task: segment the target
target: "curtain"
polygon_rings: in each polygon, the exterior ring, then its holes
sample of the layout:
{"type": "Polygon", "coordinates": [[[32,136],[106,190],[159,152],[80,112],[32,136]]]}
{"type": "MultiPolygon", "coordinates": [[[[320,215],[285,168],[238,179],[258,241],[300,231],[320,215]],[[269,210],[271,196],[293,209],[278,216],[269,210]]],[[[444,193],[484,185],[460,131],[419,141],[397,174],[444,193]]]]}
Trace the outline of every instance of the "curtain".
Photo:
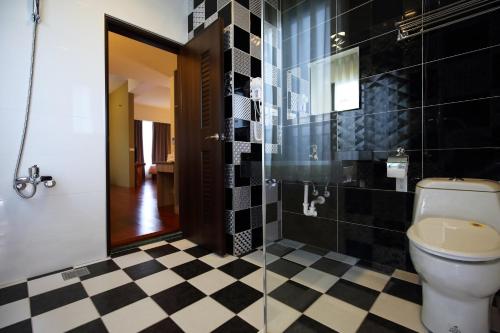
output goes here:
{"type": "Polygon", "coordinates": [[[170,138],[170,124],[159,123],[153,122],[153,132],[152,155],[152,160],[153,164],[160,162],[164,162],[167,161],[167,157],[169,152],[170,138]]]}
{"type": "Polygon", "coordinates": [[[144,163],[143,141],[142,121],[138,120],[134,120],[134,134],[135,148],[134,146],[135,152],[135,163],[141,164],[144,163]]]}
{"type": "Polygon", "coordinates": [[[145,177],[144,160],[143,137],[142,125],[142,121],[138,120],[134,120],[134,146],[135,166],[136,174],[135,178],[136,186],[141,183],[145,177]]]}

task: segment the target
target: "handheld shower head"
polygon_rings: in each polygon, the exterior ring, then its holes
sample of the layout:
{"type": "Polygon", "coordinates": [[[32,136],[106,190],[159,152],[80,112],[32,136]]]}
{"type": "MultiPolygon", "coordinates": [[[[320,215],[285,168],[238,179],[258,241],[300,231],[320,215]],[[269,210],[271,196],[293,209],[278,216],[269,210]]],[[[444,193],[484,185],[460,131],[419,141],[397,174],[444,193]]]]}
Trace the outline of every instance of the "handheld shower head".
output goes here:
{"type": "Polygon", "coordinates": [[[37,23],[40,21],[40,5],[39,0],[33,0],[33,15],[32,13],[33,20],[36,24],[37,23]]]}

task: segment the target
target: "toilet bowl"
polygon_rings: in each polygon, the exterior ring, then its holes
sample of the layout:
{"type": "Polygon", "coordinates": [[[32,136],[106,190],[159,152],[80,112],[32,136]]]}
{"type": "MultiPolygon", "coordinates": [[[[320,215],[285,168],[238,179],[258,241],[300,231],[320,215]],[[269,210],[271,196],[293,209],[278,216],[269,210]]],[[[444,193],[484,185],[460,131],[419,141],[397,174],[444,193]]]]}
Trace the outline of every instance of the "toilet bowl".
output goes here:
{"type": "Polygon", "coordinates": [[[423,297],[422,322],[432,333],[486,333],[490,331],[490,308],[493,296],[500,287],[500,185],[496,182],[472,179],[456,181],[443,179],[427,179],[417,184],[413,222],[407,233],[410,243],[410,256],[417,272],[421,276],[423,297]]]}

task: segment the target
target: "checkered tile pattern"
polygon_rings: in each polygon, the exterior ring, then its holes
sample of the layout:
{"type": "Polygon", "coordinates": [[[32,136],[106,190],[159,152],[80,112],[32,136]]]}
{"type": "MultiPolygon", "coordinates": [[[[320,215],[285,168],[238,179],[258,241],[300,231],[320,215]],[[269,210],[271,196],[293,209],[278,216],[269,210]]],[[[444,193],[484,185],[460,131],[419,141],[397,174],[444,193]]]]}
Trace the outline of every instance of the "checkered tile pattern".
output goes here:
{"type": "Polygon", "coordinates": [[[140,332],[232,332],[235,327],[245,332],[257,332],[263,325],[244,320],[238,314],[245,310],[246,315],[254,317],[258,315],[258,308],[246,310],[249,306],[262,301],[262,292],[250,286],[260,280],[249,275],[256,273],[262,276],[262,269],[258,266],[233,256],[220,257],[183,238],[170,243],[163,241],[133,249],[103,261],[88,265],[90,275],[63,281],[60,272],[32,279],[0,290],[0,332],[140,332]],[[240,280],[246,276],[246,283],[240,280]]]}
{"type": "MultiPolygon", "coordinates": [[[[87,265],[90,275],[64,281],[59,272],[30,279],[24,282],[0,289],[0,332],[233,332],[256,332],[263,328],[263,296],[262,292],[263,260],[262,250],[257,250],[241,258],[230,256],[220,257],[184,239],[169,243],[162,241],[132,249],[103,261],[87,265]]],[[[268,332],[424,332],[419,316],[422,299],[418,277],[414,274],[385,267],[371,267],[355,258],[288,240],[283,240],[268,245],[267,265],[268,315],[268,332]]],[[[498,308],[493,307],[493,320],[498,325],[498,308]]],[[[493,305],[498,306],[498,298],[493,305]]]]}
{"type": "MultiPolygon", "coordinates": [[[[364,262],[352,257],[286,239],[268,245],[267,263],[268,319],[268,331],[275,332],[427,332],[420,320],[420,313],[422,301],[421,285],[417,274],[364,262]]],[[[495,305],[492,309],[493,331],[497,332],[500,328],[500,314],[498,306],[500,295],[498,293],[495,305]]],[[[258,265],[262,263],[262,251],[256,251],[242,258],[258,265]]]]}
{"type": "MultiPolygon", "coordinates": [[[[234,167],[238,167],[246,162],[260,161],[262,148],[268,153],[279,154],[281,141],[264,144],[260,138],[262,116],[258,118],[255,106],[251,104],[249,87],[251,78],[263,76],[262,70],[263,50],[262,19],[268,29],[272,29],[272,36],[268,42],[270,60],[266,72],[266,84],[276,91],[277,101],[281,100],[279,87],[281,86],[280,77],[281,55],[278,43],[278,22],[266,23],[266,15],[262,15],[263,8],[260,0],[189,0],[188,33],[190,39],[202,32],[204,28],[218,18],[222,18],[224,22],[224,58],[225,62],[224,85],[224,107],[226,140],[225,171],[225,183],[226,193],[234,192],[232,198],[226,201],[226,210],[233,211],[257,207],[262,204],[261,199],[254,200],[262,185],[262,173],[251,168],[251,175],[240,178],[240,173],[235,174],[234,167]],[[246,195],[239,199],[241,190],[246,194],[248,190],[252,190],[252,197],[246,195]],[[242,190],[237,189],[242,186],[249,187],[242,190]]],[[[240,224],[236,231],[234,225],[229,224],[226,218],[227,241],[230,253],[234,255],[242,255],[262,244],[262,229],[252,228],[250,223],[240,224]]],[[[268,106],[265,110],[276,110],[267,122],[272,122],[279,134],[277,105],[272,109],[268,106]]],[[[279,17],[278,1],[271,1],[267,8],[273,12],[269,17],[279,17]]],[[[273,238],[280,234],[281,226],[271,227],[273,238]]],[[[275,219],[276,224],[281,223],[279,219],[275,219]]],[[[281,200],[278,198],[267,203],[281,200]]]]}

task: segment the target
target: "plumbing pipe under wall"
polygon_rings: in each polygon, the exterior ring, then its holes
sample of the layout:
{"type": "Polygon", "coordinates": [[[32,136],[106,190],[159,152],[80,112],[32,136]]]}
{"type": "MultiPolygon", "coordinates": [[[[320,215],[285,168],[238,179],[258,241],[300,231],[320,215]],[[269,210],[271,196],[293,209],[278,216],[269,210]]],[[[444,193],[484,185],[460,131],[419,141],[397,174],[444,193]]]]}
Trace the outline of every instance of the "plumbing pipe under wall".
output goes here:
{"type": "Polygon", "coordinates": [[[326,200],[324,196],[318,196],[316,199],[312,200],[310,204],[309,203],[309,185],[306,181],[304,184],[304,193],[303,210],[303,214],[306,216],[312,216],[316,217],[317,215],[316,207],[314,207],[318,204],[323,204],[327,201],[326,200]]]}

